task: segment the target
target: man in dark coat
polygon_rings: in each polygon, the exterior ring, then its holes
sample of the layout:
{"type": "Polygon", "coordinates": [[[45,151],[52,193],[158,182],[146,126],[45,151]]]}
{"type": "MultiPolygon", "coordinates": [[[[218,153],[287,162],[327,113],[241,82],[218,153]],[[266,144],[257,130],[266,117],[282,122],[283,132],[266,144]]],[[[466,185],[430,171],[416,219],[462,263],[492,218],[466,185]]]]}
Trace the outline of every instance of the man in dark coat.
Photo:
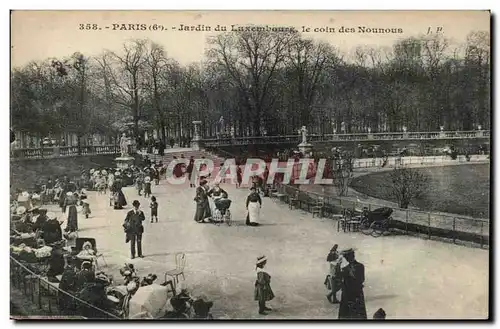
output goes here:
{"type": "Polygon", "coordinates": [[[137,245],[137,251],[139,257],[143,258],[142,249],[142,236],[144,229],[142,222],[145,220],[145,216],[142,210],[139,210],[140,202],[134,199],[133,204],[134,209],[133,209],[128,212],[123,225],[127,236],[126,241],[130,241],[131,251],[131,258],[134,259],[136,252],[136,243],[137,245]]]}
{"type": "Polygon", "coordinates": [[[363,285],[365,278],[365,274],[364,265],[355,260],[355,254],[353,249],[349,249],[342,252],[343,256],[348,263],[345,267],[341,265],[342,290],[341,299],[338,316],[339,319],[367,319],[366,309],[363,290],[363,285]]]}

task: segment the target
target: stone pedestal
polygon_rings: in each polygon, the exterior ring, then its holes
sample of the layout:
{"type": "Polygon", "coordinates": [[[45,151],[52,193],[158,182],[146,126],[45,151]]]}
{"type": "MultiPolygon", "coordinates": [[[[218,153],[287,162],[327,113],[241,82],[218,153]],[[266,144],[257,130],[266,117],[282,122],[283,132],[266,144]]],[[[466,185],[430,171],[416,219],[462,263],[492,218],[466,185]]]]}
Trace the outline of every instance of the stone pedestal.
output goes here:
{"type": "Polygon", "coordinates": [[[298,148],[300,152],[305,156],[303,157],[309,158],[311,154],[313,147],[313,145],[309,143],[305,142],[307,143],[302,143],[298,145],[298,148]]]}
{"type": "Polygon", "coordinates": [[[130,156],[125,156],[116,158],[115,157],[116,167],[120,169],[124,169],[128,168],[132,165],[134,164],[135,158],[130,156]]]}
{"type": "Polygon", "coordinates": [[[191,148],[194,150],[199,150],[200,148],[200,142],[201,138],[200,135],[199,128],[201,124],[201,121],[193,121],[194,129],[194,135],[191,142],[191,148]]]}

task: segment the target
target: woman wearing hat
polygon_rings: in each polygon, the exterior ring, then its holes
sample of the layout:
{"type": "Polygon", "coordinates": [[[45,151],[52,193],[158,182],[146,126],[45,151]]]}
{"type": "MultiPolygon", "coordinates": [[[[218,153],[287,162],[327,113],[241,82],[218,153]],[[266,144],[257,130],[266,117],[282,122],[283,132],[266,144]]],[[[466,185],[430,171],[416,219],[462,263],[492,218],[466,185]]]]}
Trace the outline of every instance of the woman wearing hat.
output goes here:
{"type": "Polygon", "coordinates": [[[57,219],[55,213],[51,212],[47,212],[47,220],[42,226],[42,232],[41,236],[43,239],[46,245],[62,240],[62,236],[61,223],[57,219]]]}
{"type": "Polygon", "coordinates": [[[114,193],[114,209],[123,209],[123,207],[127,205],[127,203],[124,194],[122,190],[123,184],[123,182],[121,178],[121,173],[117,171],[114,175],[114,180],[111,191],[114,193]]]}
{"type": "Polygon", "coordinates": [[[260,218],[260,211],[262,204],[262,200],[255,186],[251,186],[251,192],[248,196],[246,201],[247,215],[246,221],[246,225],[253,226],[258,226],[260,218]]]}
{"type": "Polygon", "coordinates": [[[365,277],[364,265],[356,261],[355,257],[355,253],[353,249],[349,249],[342,252],[344,259],[344,264],[341,265],[342,291],[338,317],[340,319],[367,319],[367,315],[364,297],[363,288],[365,277]]]}
{"type": "Polygon", "coordinates": [[[196,203],[196,212],[194,218],[195,221],[199,223],[210,222],[212,216],[211,214],[209,202],[207,189],[204,187],[208,184],[206,180],[201,180],[200,185],[196,189],[196,195],[194,199],[196,203]]]}
{"type": "Polygon", "coordinates": [[[70,232],[74,232],[78,231],[78,212],[76,207],[78,198],[78,194],[70,192],[67,192],[66,197],[66,201],[65,203],[67,207],[67,225],[65,231],[70,232]]]}
{"type": "Polygon", "coordinates": [[[268,314],[264,311],[271,311],[271,309],[266,307],[265,303],[271,300],[275,297],[270,285],[271,277],[268,273],[264,271],[264,268],[267,263],[267,259],[265,256],[257,257],[256,267],[257,275],[257,280],[255,281],[254,298],[258,302],[259,308],[259,313],[264,315],[268,314]]]}

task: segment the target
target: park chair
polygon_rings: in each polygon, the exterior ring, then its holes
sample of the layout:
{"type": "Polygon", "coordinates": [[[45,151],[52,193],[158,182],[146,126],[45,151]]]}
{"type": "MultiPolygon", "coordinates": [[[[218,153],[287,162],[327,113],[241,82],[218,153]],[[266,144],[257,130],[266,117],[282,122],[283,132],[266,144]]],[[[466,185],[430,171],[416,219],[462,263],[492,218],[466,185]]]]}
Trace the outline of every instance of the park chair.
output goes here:
{"type": "Polygon", "coordinates": [[[177,253],[176,252],[175,257],[176,268],[165,272],[165,280],[167,283],[167,277],[169,276],[173,278],[174,286],[176,286],[179,281],[179,276],[183,276],[182,277],[185,281],[184,270],[186,263],[186,255],[183,253],[177,253]]]}
{"type": "Polygon", "coordinates": [[[296,208],[300,205],[299,194],[301,192],[297,191],[296,191],[294,195],[290,197],[289,198],[289,205],[290,209],[296,208]]]}
{"type": "Polygon", "coordinates": [[[92,248],[95,252],[94,258],[93,259],[95,263],[96,268],[99,269],[99,265],[98,260],[101,259],[106,267],[107,263],[105,259],[103,254],[98,252],[96,242],[97,241],[93,238],[77,238],[76,241],[76,245],[74,251],[77,255],[80,251],[82,251],[83,244],[87,241],[91,243],[92,247],[92,248]]]}
{"type": "Polygon", "coordinates": [[[273,197],[280,201],[288,195],[285,193],[283,193],[283,187],[281,186],[275,191],[277,192],[272,192],[271,195],[273,197]]]}
{"type": "Polygon", "coordinates": [[[318,197],[318,201],[317,199],[315,206],[314,204],[311,210],[312,210],[313,219],[316,214],[319,217],[323,217],[324,202],[324,198],[322,197],[318,197]]]}

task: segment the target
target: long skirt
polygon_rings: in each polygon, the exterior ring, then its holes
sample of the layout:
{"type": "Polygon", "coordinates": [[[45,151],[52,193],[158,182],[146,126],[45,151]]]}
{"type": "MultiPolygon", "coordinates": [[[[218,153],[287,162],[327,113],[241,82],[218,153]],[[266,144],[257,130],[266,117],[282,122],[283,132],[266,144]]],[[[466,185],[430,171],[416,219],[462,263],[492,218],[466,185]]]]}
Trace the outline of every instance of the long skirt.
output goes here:
{"type": "Polygon", "coordinates": [[[195,216],[194,219],[197,222],[209,222],[211,218],[211,213],[209,203],[210,202],[207,201],[203,202],[197,203],[195,216]]]}
{"type": "Polygon", "coordinates": [[[249,202],[248,207],[248,218],[251,223],[259,223],[260,217],[260,206],[259,202],[249,202]]]}
{"type": "Polygon", "coordinates": [[[73,232],[78,230],[78,216],[77,209],[75,205],[71,205],[67,207],[67,222],[66,231],[73,232]]]}
{"type": "Polygon", "coordinates": [[[126,207],[127,203],[124,195],[122,191],[120,190],[116,193],[115,198],[114,209],[122,209],[125,205],[126,207]]]}
{"type": "Polygon", "coordinates": [[[367,319],[367,315],[363,290],[355,292],[342,290],[341,299],[338,316],[339,319],[367,319]]]}

